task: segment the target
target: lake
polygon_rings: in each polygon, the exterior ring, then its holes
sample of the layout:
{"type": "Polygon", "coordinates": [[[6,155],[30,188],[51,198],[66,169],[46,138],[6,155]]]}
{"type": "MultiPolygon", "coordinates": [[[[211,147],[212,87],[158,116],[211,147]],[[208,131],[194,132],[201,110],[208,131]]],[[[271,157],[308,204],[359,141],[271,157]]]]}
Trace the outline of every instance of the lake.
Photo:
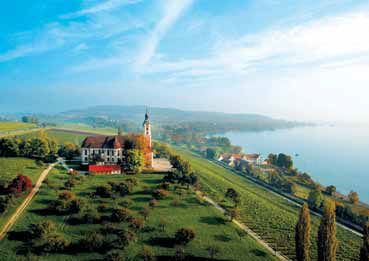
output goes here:
{"type": "Polygon", "coordinates": [[[232,144],[241,146],[246,153],[260,153],[265,159],[269,153],[284,153],[293,156],[295,167],[302,171],[309,173],[313,179],[324,185],[335,185],[339,192],[346,194],[353,190],[359,193],[360,200],[369,203],[369,126],[320,126],[318,127],[302,127],[290,129],[260,132],[231,132],[221,135],[227,137],[231,140],[232,144]]]}

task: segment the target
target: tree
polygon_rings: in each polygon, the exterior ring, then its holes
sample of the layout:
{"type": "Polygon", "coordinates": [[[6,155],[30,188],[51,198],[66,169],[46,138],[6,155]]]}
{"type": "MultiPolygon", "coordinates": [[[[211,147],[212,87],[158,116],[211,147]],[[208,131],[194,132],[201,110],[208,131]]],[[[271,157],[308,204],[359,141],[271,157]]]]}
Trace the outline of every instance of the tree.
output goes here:
{"type": "Polygon", "coordinates": [[[277,161],[278,157],[276,154],[272,154],[272,153],[268,155],[267,162],[272,165],[277,165],[277,161]]]}
{"type": "Polygon", "coordinates": [[[12,138],[2,138],[4,139],[0,139],[0,156],[7,157],[15,157],[19,156],[20,152],[19,149],[19,145],[16,139],[12,138]]]}
{"type": "Polygon", "coordinates": [[[282,168],[291,169],[293,168],[293,164],[292,157],[282,153],[281,152],[278,156],[277,161],[277,166],[281,167],[282,168]]]}
{"type": "Polygon", "coordinates": [[[178,230],[177,230],[175,234],[175,242],[180,245],[186,245],[195,238],[195,233],[193,229],[189,228],[182,228],[178,230]]]}
{"type": "Polygon", "coordinates": [[[235,206],[236,208],[237,206],[240,202],[240,196],[238,192],[232,188],[228,188],[225,194],[225,197],[229,198],[234,202],[235,206]]]}
{"type": "Polygon", "coordinates": [[[327,187],[326,188],[326,193],[331,196],[333,196],[334,195],[336,191],[336,187],[332,185],[331,185],[327,187]]]}
{"type": "Polygon", "coordinates": [[[43,242],[41,247],[43,252],[52,253],[62,253],[70,244],[70,242],[64,238],[64,236],[57,234],[54,234],[47,236],[47,238],[41,241],[43,242]]]}
{"type": "Polygon", "coordinates": [[[144,226],[145,222],[143,218],[137,217],[135,218],[130,218],[129,220],[130,224],[129,226],[133,231],[137,231],[141,230],[144,226]]]}
{"type": "Polygon", "coordinates": [[[52,221],[46,220],[47,221],[42,221],[38,223],[34,223],[30,225],[29,230],[33,238],[42,239],[46,238],[47,236],[56,232],[56,225],[52,221]]]}
{"type": "Polygon", "coordinates": [[[369,223],[367,222],[366,222],[363,227],[363,246],[361,247],[360,256],[360,261],[369,261],[369,223]]]}
{"type": "Polygon", "coordinates": [[[352,204],[357,205],[359,202],[359,197],[357,192],[351,191],[350,192],[348,195],[349,200],[352,204]]]}
{"type": "Polygon", "coordinates": [[[88,233],[87,234],[79,243],[79,244],[83,250],[84,249],[90,251],[99,251],[103,249],[105,242],[104,235],[101,234],[94,231],[88,233]]]}
{"type": "Polygon", "coordinates": [[[27,176],[22,175],[18,175],[15,179],[13,179],[11,183],[8,187],[8,191],[13,194],[15,194],[27,191],[31,189],[32,187],[32,183],[31,179],[27,176]]]}
{"type": "Polygon", "coordinates": [[[296,245],[295,243],[296,251],[296,257],[297,261],[310,261],[311,259],[311,250],[310,231],[311,233],[310,215],[308,205],[305,203],[301,209],[300,211],[299,218],[298,222],[295,229],[295,239],[296,245]]]}
{"type": "Polygon", "coordinates": [[[164,232],[167,225],[168,225],[168,221],[166,219],[162,218],[159,220],[159,227],[162,232],[164,232]]]}
{"type": "Polygon", "coordinates": [[[216,157],[217,153],[215,149],[211,148],[207,148],[205,152],[205,154],[206,158],[210,159],[214,159],[216,157]]]}
{"type": "Polygon", "coordinates": [[[155,260],[155,256],[153,250],[148,246],[144,246],[142,252],[141,256],[142,260],[147,261],[153,261],[155,260]]]}
{"type": "Polygon", "coordinates": [[[215,256],[219,254],[220,250],[219,247],[215,246],[210,246],[206,249],[208,252],[211,260],[214,260],[215,256]]]}
{"type": "Polygon", "coordinates": [[[111,220],[117,222],[127,221],[132,218],[132,212],[129,210],[125,208],[116,208],[118,209],[114,209],[111,216],[111,220]]]}
{"type": "Polygon", "coordinates": [[[66,158],[67,160],[71,160],[75,157],[79,156],[80,154],[80,150],[78,146],[72,143],[68,142],[66,142],[59,148],[58,153],[59,156],[62,157],[66,158]]]}
{"type": "Polygon", "coordinates": [[[336,224],[335,203],[329,199],[324,202],[324,208],[318,233],[318,261],[336,261],[336,253],[338,244],[336,238],[336,224]]]}
{"type": "Polygon", "coordinates": [[[143,217],[146,222],[148,215],[149,217],[150,212],[150,208],[146,206],[144,207],[140,210],[140,213],[143,217]]]}
{"type": "Polygon", "coordinates": [[[231,209],[227,209],[225,213],[225,216],[228,216],[231,222],[235,219],[238,219],[240,216],[240,210],[237,208],[229,208],[231,209]]]}
{"type": "Polygon", "coordinates": [[[165,190],[161,189],[157,189],[155,190],[154,190],[152,194],[153,198],[155,198],[157,200],[163,199],[169,196],[169,192],[165,190]]]}
{"type": "Polygon", "coordinates": [[[309,194],[308,199],[309,206],[311,206],[313,208],[318,208],[320,207],[323,200],[323,196],[320,190],[316,189],[312,189],[309,194]]]}
{"type": "Polygon", "coordinates": [[[144,165],[144,158],[142,153],[140,150],[132,149],[127,151],[127,156],[126,161],[128,170],[133,172],[135,173],[139,173],[141,172],[144,165]]]}

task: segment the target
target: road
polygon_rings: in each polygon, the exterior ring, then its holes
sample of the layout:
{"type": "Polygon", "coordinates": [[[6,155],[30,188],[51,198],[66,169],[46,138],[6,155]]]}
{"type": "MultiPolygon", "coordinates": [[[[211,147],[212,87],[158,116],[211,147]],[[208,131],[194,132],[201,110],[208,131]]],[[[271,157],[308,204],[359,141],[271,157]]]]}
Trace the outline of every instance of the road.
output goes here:
{"type": "MultiPolygon", "coordinates": [[[[244,224],[236,220],[231,221],[238,226],[238,227],[244,231],[265,248],[280,260],[285,261],[291,260],[288,258],[272,248],[268,243],[263,240],[252,230],[244,224]]],[[[202,196],[202,198],[217,209],[224,214],[226,210],[210,198],[206,196],[202,196]]]]}
{"type": "Polygon", "coordinates": [[[40,188],[43,182],[48,175],[50,171],[54,168],[57,163],[52,163],[54,164],[49,165],[49,167],[42,172],[37,181],[35,185],[31,191],[26,197],[25,199],[15,212],[10,218],[1,230],[0,233],[0,240],[2,240],[24,211],[29,205],[34,197],[36,195],[40,188]]]}

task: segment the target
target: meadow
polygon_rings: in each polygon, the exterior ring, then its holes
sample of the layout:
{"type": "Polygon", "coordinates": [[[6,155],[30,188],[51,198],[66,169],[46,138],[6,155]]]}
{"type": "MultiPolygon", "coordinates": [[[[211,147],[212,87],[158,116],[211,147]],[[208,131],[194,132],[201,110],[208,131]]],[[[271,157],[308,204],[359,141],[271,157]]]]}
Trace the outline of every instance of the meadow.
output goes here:
{"type": "MultiPolygon", "coordinates": [[[[18,174],[22,174],[27,176],[31,179],[34,184],[45,167],[42,165],[37,164],[35,160],[28,159],[22,158],[0,158],[0,180],[5,181],[10,181],[15,178],[18,174]]],[[[0,229],[15,210],[21,203],[24,198],[23,196],[15,198],[13,204],[9,207],[7,211],[1,214],[0,215],[0,229]]]]}
{"type": "MultiPolygon", "coordinates": [[[[223,198],[227,188],[233,188],[241,194],[241,221],[243,222],[256,232],[273,247],[290,258],[294,258],[294,230],[297,220],[299,208],[295,205],[263,188],[252,183],[245,178],[238,175],[232,172],[207,160],[194,155],[186,151],[178,149],[177,152],[184,158],[190,162],[195,172],[200,178],[202,189],[205,192],[212,198],[226,206],[233,204],[223,198]]],[[[358,260],[360,248],[362,242],[361,238],[348,231],[338,227],[337,232],[337,237],[339,241],[337,260],[358,260]]],[[[315,215],[312,219],[312,224],[313,260],[317,259],[317,248],[316,244],[317,236],[317,231],[320,221],[315,215]]]]}
{"type": "MultiPolygon", "coordinates": [[[[133,243],[123,250],[119,250],[123,255],[129,258],[134,258],[141,253],[144,245],[151,247],[154,254],[158,257],[164,258],[175,254],[175,249],[173,245],[174,232],[181,227],[188,227],[194,229],[196,236],[184,249],[185,253],[206,261],[209,257],[208,246],[216,246],[219,251],[217,258],[221,260],[276,260],[268,252],[249,236],[240,237],[238,228],[231,223],[225,221],[225,217],[213,207],[199,200],[192,190],[183,190],[179,193],[170,188],[170,195],[166,198],[158,201],[160,205],[153,207],[145,223],[145,227],[138,235],[138,241],[133,243]],[[164,230],[159,229],[159,221],[165,219],[167,223],[164,230]],[[176,200],[177,204],[172,203],[176,200]]],[[[117,175],[106,176],[106,175],[87,176],[71,190],[79,198],[83,198],[88,201],[88,207],[95,208],[103,204],[107,207],[103,213],[108,216],[114,207],[118,207],[122,201],[133,201],[129,207],[136,217],[139,212],[152,198],[150,190],[157,187],[163,176],[162,174],[139,174],[134,176],[138,180],[138,184],[130,194],[124,197],[90,199],[89,194],[95,190],[96,186],[105,185],[109,182],[121,182],[133,176],[117,175]]],[[[42,214],[42,210],[46,208],[49,202],[57,198],[57,193],[63,189],[63,184],[70,176],[62,169],[58,168],[53,170],[48,179],[51,183],[58,184],[58,189],[51,189],[43,184],[41,190],[32,203],[16,224],[13,230],[18,232],[25,231],[31,223],[46,220],[50,220],[56,223],[58,231],[74,243],[82,238],[87,232],[102,229],[104,225],[94,224],[70,225],[70,216],[42,214]]],[[[74,254],[51,254],[42,256],[42,260],[101,260],[106,253],[89,252],[74,254]]],[[[24,242],[13,240],[6,238],[0,244],[0,254],[4,260],[13,260],[20,257],[15,254],[24,247],[24,242]]],[[[125,222],[117,224],[122,227],[126,226],[125,222]]]]}
{"type": "Polygon", "coordinates": [[[36,127],[36,125],[35,124],[18,122],[0,122],[0,134],[2,133],[6,134],[7,132],[14,131],[26,130],[31,129],[36,127]]]}
{"type": "MultiPolygon", "coordinates": [[[[66,142],[70,142],[80,146],[87,135],[83,134],[73,133],[66,131],[58,130],[54,130],[50,129],[52,130],[46,130],[45,133],[46,133],[48,137],[55,139],[58,144],[63,144],[66,142]]],[[[33,132],[21,135],[19,136],[25,138],[30,138],[37,137],[41,134],[38,130],[37,132],[33,132]]]]}

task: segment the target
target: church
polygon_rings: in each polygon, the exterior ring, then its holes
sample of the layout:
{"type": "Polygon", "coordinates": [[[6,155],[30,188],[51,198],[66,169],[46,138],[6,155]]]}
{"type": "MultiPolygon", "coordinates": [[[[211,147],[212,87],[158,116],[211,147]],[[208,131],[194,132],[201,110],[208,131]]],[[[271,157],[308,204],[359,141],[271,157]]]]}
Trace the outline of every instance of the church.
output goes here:
{"type": "Polygon", "coordinates": [[[153,164],[153,151],[152,146],[151,125],[148,112],[146,112],[143,124],[143,134],[127,134],[123,135],[119,134],[114,136],[107,136],[99,135],[86,137],[81,146],[81,154],[82,166],[85,166],[88,170],[90,172],[105,174],[120,174],[125,165],[126,153],[128,150],[135,149],[139,150],[143,153],[145,162],[145,167],[152,168],[153,164]]]}

